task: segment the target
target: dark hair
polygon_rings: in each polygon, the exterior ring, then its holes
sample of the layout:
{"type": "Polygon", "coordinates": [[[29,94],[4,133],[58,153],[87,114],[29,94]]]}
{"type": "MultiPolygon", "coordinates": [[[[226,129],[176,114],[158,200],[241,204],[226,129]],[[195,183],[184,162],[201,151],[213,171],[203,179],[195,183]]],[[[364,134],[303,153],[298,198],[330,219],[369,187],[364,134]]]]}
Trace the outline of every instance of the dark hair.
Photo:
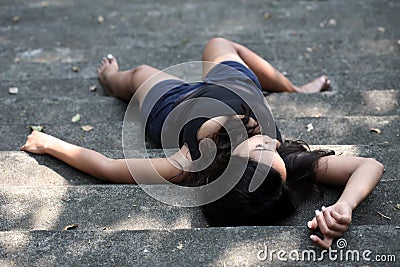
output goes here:
{"type": "MultiPolygon", "coordinates": [[[[285,183],[278,171],[273,168],[251,160],[248,161],[246,169],[239,181],[228,193],[219,199],[202,207],[205,216],[211,226],[265,225],[273,225],[292,214],[300,203],[306,199],[313,191],[319,192],[315,179],[314,169],[318,163],[317,159],[321,157],[334,154],[334,151],[327,151],[319,150],[311,151],[305,141],[286,141],[279,147],[278,152],[284,161],[287,171],[287,178],[285,183]],[[267,175],[262,184],[254,192],[249,192],[249,185],[256,171],[267,175]]],[[[233,156],[230,159],[235,165],[242,166],[239,157],[233,156]]],[[[227,175],[236,176],[238,172],[233,168],[227,175]]],[[[209,176],[209,182],[212,180],[209,176]]]]}
{"type": "MultiPolygon", "coordinates": [[[[268,225],[275,224],[276,221],[284,218],[294,211],[295,207],[291,198],[289,189],[282,181],[280,174],[274,169],[262,164],[249,160],[244,173],[237,184],[225,195],[219,199],[202,207],[204,215],[211,226],[227,226],[250,225],[268,225]],[[253,192],[249,192],[249,186],[255,172],[268,173],[267,177],[261,185],[253,192]]],[[[244,162],[240,157],[232,156],[231,160],[236,166],[240,166],[240,161],[244,162]]],[[[234,167],[225,175],[238,175],[234,167]]]]}
{"type": "Polygon", "coordinates": [[[248,108],[242,106],[245,116],[240,120],[228,120],[231,129],[236,129],[235,124],[246,125],[247,133],[234,133],[235,140],[230,139],[224,127],[212,137],[218,150],[216,156],[210,165],[202,171],[189,173],[187,181],[191,186],[198,186],[208,184],[212,182],[223,174],[234,179],[240,172],[233,168],[226,168],[230,162],[235,166],[242,166],[246,163],[246,168],[238,183],[226,194],[217,200],[202,207],[205,216],[211,226],[265,225],[273,225],[293,213],[300,202],[304,200],[314,191],[319,191],[315,178],[314,170],[319,158],[334,154],[334,152],[319,150],[311,151],[309,147],[305,142],[300,140],[292,141],[285,141],[277,150],[285,163],[287,174],[286,182],[283,182],[279,172],[273,168],[257,162],[236,156],[231,155],[231,146],[234,147],[255,134],[256,125],[248,126],[250,112],[248,108]],[[249,186],[254,175],[267,175],[261,185],[254,192],[249,192],[249,186]]]}

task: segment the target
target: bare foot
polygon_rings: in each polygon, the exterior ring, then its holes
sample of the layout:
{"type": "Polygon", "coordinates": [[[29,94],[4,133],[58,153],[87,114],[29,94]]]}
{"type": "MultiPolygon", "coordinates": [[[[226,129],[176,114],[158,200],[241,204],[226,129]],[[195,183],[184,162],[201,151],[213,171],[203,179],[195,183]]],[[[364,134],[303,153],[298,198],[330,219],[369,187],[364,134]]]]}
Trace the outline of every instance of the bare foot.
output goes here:
{"type": "Polygon", "coordinates": [[[331,82],[327,76],[324,75],[307,84],[300,87],[296,88],[296,92],[305,93],[315,93],[327,90],[328,89],[330,88],[331,82]]]}
{"type": "Polygon", "coordinates": [[[106,94],[111,96],[115,94],[114,93],[109,84],[108,77],[112,74],[119,71],[119,67],[118,63],[116,59],[114,56],[110,57],[108,56],[103,58],[97,70],[99,79],[106,93],[106,94]]]}

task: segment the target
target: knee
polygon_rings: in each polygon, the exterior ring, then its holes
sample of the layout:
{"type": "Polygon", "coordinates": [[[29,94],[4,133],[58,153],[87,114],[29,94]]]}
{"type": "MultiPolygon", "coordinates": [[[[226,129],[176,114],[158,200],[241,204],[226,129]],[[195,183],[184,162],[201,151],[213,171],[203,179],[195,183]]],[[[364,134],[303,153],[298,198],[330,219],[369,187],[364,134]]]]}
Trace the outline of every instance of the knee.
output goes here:
{"type": "Polygon", "coordinates": [[[131,70],[132,74],[132,75],[141,73],[146,72],[149,70],[150,66],[145,64],[141,65],[139,65],[135,67],[135,68],[131,70]]]}
{"type": "Polygon", "coordinates": [[[218,44],[230,42],[228,40],[222,37],[213,37],[215,38],[211,38],[207,43],[207,47],[209,45],[213,45],[218,44]]]}

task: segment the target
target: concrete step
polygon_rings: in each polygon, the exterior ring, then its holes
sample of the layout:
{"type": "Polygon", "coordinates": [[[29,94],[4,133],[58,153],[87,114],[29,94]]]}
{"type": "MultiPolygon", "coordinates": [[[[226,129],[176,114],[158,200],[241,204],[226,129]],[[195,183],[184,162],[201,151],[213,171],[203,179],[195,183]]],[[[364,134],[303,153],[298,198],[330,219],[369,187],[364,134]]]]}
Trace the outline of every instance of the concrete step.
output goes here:
{"type": "MultiPolygon", "coordinates": [[[[158,201],[145,193],[138,185],[83,185],[79,186],[3,186],[0,190],[0,231],[21,230],[61,230],[65,225],[78,224],[81,229],[90,230],[96,230],[105,228],[115,230],[177,229],[186,228],[207,227],[208,223],[203,216],[200,208],[184,208],[171,206],[158,201]]],[[[400,225],[400,215],[396,207],[399,203],[398,193],[397,189],[400,185],[400,181],[382,181],[371,194],[353,213],[353,225],[400,225]]],[[[343,189],[322,186],[325,195],[321,197],[316,194],[310,196],[306,202],[300,203],[297,212],[278,224],[282,225],[304,225],[315,216],[314,210],[334,204],[340,196],[343,189]]],[[[158,187],[166,195],[173,194],[169,185],[153,185],[158,187]]]]}
{"type": "MultiPolygon", "coordinates": [[[[3,177],[0,180],[0,186],[53,186],[76,185],[82,185],[101,184],[104,183],[94,178],[68,166],[60,161],[48,155],[37,155],[14,151],[0,151],[0,175],[3,177]]],[[[382,180],[387,181],[393,181],[398,180],[398,173],[400,173],[400,164],[398,164],[398,154],[399,148],[398,144],[391,144],[387,145],[368,145],[364,146],[354,145],[328,146],[311,146],[311,149],[319,149],[334,150],[337,155],[349,155],[375,158],[380,162],[384,163],[386,170],[382,180]]],[[[164,157],[164,153],[160,150],[151,149],[146,152],[141,150],[132,151],[131,155],[137,158],[152,157],[164,157]]],[[[118,150],[112,151],[99,151],[103,154],[111,158],[124,158],[123,152],[118,150]]]]}
{"type": "Polygon", "coordinates": [[[400,109],[399,104],[400,94],[398,90],[371,90],[369,91],[352,91],[326,92],[318,94],[309,95],[301,94],[270,94],[267,98],[269,104],[272,112],[275,118],[313,117],[335,117],[357,115],[372,115],[376,116],[385,115],[396,115],[400,114],[400,109]]]}
{"type": "MultiPolygon", "coordinates": [[[[275,119],[285,139],[302,139],[310,144],[331,145],[359,145],[382,144],[397,144],[400,136],[400,122],[398,114],[390,116],[361,116],[327,117],[305,117],[289,119],[275,119]],[[371,131],[371,128],[377,128],[381,130],[380,134],[371,131]],[[314,127],[310,132],[307,125],[314,127]]],[[[70,122],[68,117],[63,124],[44,124],[46,133],[50,134],[74,144],[97,150],[121,150],[122,146],[122,121],[98,122],[89,124],[94,127],[92,131],[88,132],[83,131],[80,127],[86,124],[86,118],[77,123],[70,122]]],[[[27,126],[31,124],[0,125],[0,135],[4,137],[5,142],[0,144],[0,150],[17,150],[25,141],[30,132],[27,126]]],[[[131,141],[131,148],[136,149],[143,147],[143,141],[138,137],[131,141]]],[[[142,132],[141,124],[138,122],[132,124],[130,129],[132,133],[136,132],[139,136],[142,132]]]]}
{"type": "MultiPolygon", "coordinates": [[[[61,230],[64,226],[76,223],[83,229],[94,230],[106,228],[116,230],[171,229],[205,227],[207,224],[199,208],[184,208],[171,206],[158,201],[145,193],[139,186],[131,185],[88,185],[84,186],[47,186],[37,187],[19,186],[15,187],[5,186],[0,189],[1,201],[0,223],[2,232],[13,229],[23,230],[44,229],[61,230]]],[[[166,192],[170,192],[169,187],[165,185],[166,192]]]]}
{"type": "MultiPolygon", "coordinates": [[[[80,114],[82,118],[82,123],[91,123],[123,120],[127,105],[122,101],[112,97],[92,97],[88,98],[68,97],[46,98],[40,97],[26,97],[22,91],[20,95],[0,98],[0,114],[7,114],[7,116],[0,117],[0,124],[55,124],[64,121],[68,123],[75,114],[80,114]]],[[[268,102],[273,113],[276,118],[313,117],[335,117],[357,115],[372,115],[376,116],[400,114],[400,108],[398,102],[400,93],[396,90],[373,90],[369,91],[327,92],[319,94],[308,95],[300,94],[272,94],[267,97],[268,102]]],[[[138,113],[138,108],[134,110],[138,113]]]]}
{"type": "MultiPolygon", "coordinates": [[[[104,91],[96,78],[47,79],[49,78],[39,79],[32,77],[32,79],[24,80],[0,80],[0,98],[10,98],[8,87],[19,87],[19,94],[14,97],[21,98],[42,98],[45,96],[53,98],[62,97],[87,98],[97,98],[105,95],[104,91]],[[96,86],[97,88],[95,92],[90,91],[90,86],[96,86]]],[[[384,91],[398,89],[400,82],[400,71],[388,71],[384,72],[355,73],[347,74],[342,73],[330,75],[333,85],[333,92],[345,93],[351,91],[380,90],[384,91]]],[[[298,73],[287,76],[296,84],[301,85],[306,83],[317,77],[312,74],[298,73]]]]}
{"type": "Polygon", "coordinates": [[[239,36],[244,40],[252,40],[254,36],[260,36],[265,39],[273,37],[293,41],[306,37],[322,40],[333,40],[353,39],[359,36],[375,40],[379,38],[399,38],[395,27],[397,20],[397,13],[400,8],[398,3],[391,1],[382,3],[381,6],[374,6],[373,1],[355,1],[351,3],[339,3],[335,1],[327,1],[314,3],[307,1],[294,4],[290,1],[281,1],[281,3],[249,1],[243,2],[238,0],[231,3],[232,8],[226,8],[226,1],[189,1],[182,5],[179,1],[169,1],[165,3],[161,1],[150,1],[142,3],[121,2],[120,6],[111,5],[101,0],[95,8],[91,7],[91,15],[77,11],[86,9],[88,5],[77,1],[73,1],[56,5],[51,3],[45,8],[37,4],[28,4],[24,5],[6,4],[2,6],[4,10],[0,22],[4,29],[6,40],[21,40],[21,45],[29,42],[31,46],[39,47],[47,42],[47,47],[54,47],[66,42],[73,46],[87,46],[93,42],[104,44],[127,44],[138,43],[143,44],[143,39],[150,39],[154,40],[150,45],[163,43],[170,44],[177,44],[186,41],[197,43],[199,39],[203,41],[213,34],[239,36]],[[100,15],[104,15],[105,23],[99,24],[96,18],[100,15]],[[36,33],[35,37],[30,36],[34,25],[39,26],[41,30],[34,29],[36,33]],[[12,19],[15,15],[21,18],[16,24],[12,19]],[[378,31],[376,27],[386,27],[384,32],[378,31]],[[367,16],[370,12],[376,14],[373,19],[367,16]],[[49,38],[48,32],[54,33],[54,38],[49,38]],[[92,31],[81,31],[82,28],[90,28],[92,31]],[[265,19],[265,14],[271,14],[270,19],[265,19]],[[328,24],[330,19],[335,19],[334,23],[328,24]],[[190,29],[186,28],[187,23],[191,25],[190,29]],[[63,27],[63,32],[57,31],[63,27]],[[207,20],[207,27],[203,24],[207,20]],[[115,34],[115,38],[108,37],[115,34]]]}
{"type": "Polygon", "coordinates": [[[252,227],[214,228],[190,230],[156,231],[83,231],[76,229],[69,231],[13,231],[0,233],[0,249],[1,266],[111,266],[255,266],[285,266],[289,265],[304,266],[338,266],[338,262],[348,265],[389,266],[395,266],[399,256],[398,246],[399,230],[396,226],[372,226],[355,226],[336,244],[332,248],[331,254],[324,253],[319,249],[314,247],[309,238],[310,232],[304,227],[252,227]],[[386,259],[386,262],[376,263],[380,259],[386,259]]]}
{"type": "MultiPolygon", "coordinates": [[[[120,100],[114,97],[101,97],[85,99],[72,97],[50,98],[22,98],[18,96],[16,97],[0,98],[1,107],[0,108],[0,113],[8,115],[0,118],[0,124],[49,124],[56,124],[61,122],[70,123],[73,116],[80,114],[81,118],[80,123],[84,124],[100,122],[123,121],[127,106],[126,102],[120,100]]],[[[138,112],[137,108],[134,112],[138,112]]]]}
{"type": "MultiPolygon", "coordinates": [[[[149,64],[155,67],[162,69],[184,62],[201,60],[201,54],[202,48],[193,48],[181,50],[177,53],[175,49],[160,49],[150,50],[147,48],[140,48],[127,51],[119,46],[114,49],[110,46],[104,47],[97,50],[93,48],[78,53],[85,55],[85,59],[66,62],[62,62],[61,59],[56,61],[32,62],[36,60],[35,57],[48,57],[45,52],[41,52],[24,62],[18,63],[14,63],[14,57],[0,63],[0,68],[1,72],[0,76],[1,80],[12,80],[43,79],[92,78],[97,77],[97,67],[100,60],[107,53],[112,52],[118,58],[124,58],[121,65],[121,69],[131,68],[140,64],[149,64]],[[76,72],[72,71],[72,67],[79,67],[80,71],[76,72]]],[[[398,53],[391,55],[370,56],[334,57],[318,57],[308,58],[271,60],[270,63],[280,71],[291,75],[299,73],[305,73],[317,77],[322,74],[330,75],[392,71],[397,71],[400,64],[400,57],[398,53]]],[[[266,48],[256,48],[257,52],[268,60],[269,52],[264,50],[266,48]]],[[[22,51],[28,54],[37,53],[33,51],[22,51]]],[[[70,51],[71,56],[77,55],[74,51],[70,51]]]]}

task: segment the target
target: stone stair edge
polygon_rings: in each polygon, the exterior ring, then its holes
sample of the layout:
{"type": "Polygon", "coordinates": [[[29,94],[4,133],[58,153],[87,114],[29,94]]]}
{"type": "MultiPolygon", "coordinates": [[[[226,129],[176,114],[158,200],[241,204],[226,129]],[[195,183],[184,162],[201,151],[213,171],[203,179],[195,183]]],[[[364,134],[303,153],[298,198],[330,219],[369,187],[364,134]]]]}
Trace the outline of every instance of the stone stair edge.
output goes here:
{"type": "MultiPolygon", "coordinates": [[[[202,231],[217,231],[221,229],[231,230],[246,229],[252,230],[263,229],[269,229],[280,228],[287,229],[294,228],[302,231],[307,230],[304,226],[296,225],[264,225],[260,226],[230,226],[208,227],[197,227],[189,229],[151,229],[129,230],[98,230],[102,233],[113,232],[136,232],[134,233],[143,232],[179,232],[202,231]]],[[[81,229],[77,228],[72,230],[43,230],[39,229],[31,230],[20,230],[0,231],[0,234],[5,234],[14,232],[23,233],[45,233],[43,232],[52,233],[59,233],[72,234],[82,232],[98,232],[91,229],[89,230],[81,229]]],[[[392,228],[400,230],[400,226],[396,225],[369,224],[367,225],[353,225],[351,229],[362,228],[392,228]]]]}
{"type": "MultiPolygon", "coordinates": [[[[104,182],[106,183],[92,184],[85,184],[77,185],[73,184],[61,185],[49,185],[51,184],[45,185],[1,185],[0,192],[4,189],[7,190],[11,188],[15,188],[27,190],[47,190],[44,188],[53,189],[62,189],[67,190],[76,188],[77,189],[84,190],[85,188],[94,190],[99,189],[106,189],[111,187],[116,188],[120,188],[125,190],[128,188],[132,190],[137,190],[142,188],[142,186],[148,186],[162,188],[169,188],[174,187],[177,185],[163,184],[157,184],[147,185],[139,184],[141,185],[135,184],[124,184],[110,183],[104,182]]],[[[389,184],[393,183],[396,184],[400,182],[400,178],[392,180],[381,180],[378,185],[382,183],[385,184],[389,184]]],[[[325,186],[328,188],[331,186],[327,185],[325,186]]],[[[332,188],[336,188],[333,185],[332,188]]],[[[145,191],[142,192],[145,193],[145,191]]]]}
{"type": "MultiPolygon", "coordinates": [[[[61,92],[56,92],[61,94],[59,95],[48,95],[44,96],[38,95],[33,95],[29,92],[19,91],[18,94],[8,94],[0,95],[0,102],[5,101],[18,101],[41,100],[50,102],[53,101],[65,101],[73,99],[75,101],[79,103],[82,102],[90,102],[94,101],[109,102],[126,103],[126,102],[118,98],[105,95],[102,88],[97,88],[94,92],[90,92],[89,88],[85,87],[79,90],[84,91],[88,90],[88,94],[83,99],[82,95],[73,96],[69,95],[64,96],[61,92]],[[101,91],[100,94],[97,90],[101,91]]],[[[295,94],[287,92],[275,93],[271,93],[266,96],[268,100],[268,98],[279,98],[291,96],[295,99],[298,98],[331,98],[343,96],[363,94],[376,94],[395,93],[399,92],[400,94],[400,89],[389,88],[387,89],[356,89],[339,91],[334,89],[317,93],[307,94],[295,94]]],[[[0,81],[0,88],[5,91],[7,90],[6,86],[2,86],[0,81]]],[[[29,89],[33,91],[36,89],[34,87],[29,89]]],[[[10,85],[14,83],[9,83],[9,87],[15,87],[10,85]]],[[[16,88],[18,84],[14,84],[16,88]]]]}

